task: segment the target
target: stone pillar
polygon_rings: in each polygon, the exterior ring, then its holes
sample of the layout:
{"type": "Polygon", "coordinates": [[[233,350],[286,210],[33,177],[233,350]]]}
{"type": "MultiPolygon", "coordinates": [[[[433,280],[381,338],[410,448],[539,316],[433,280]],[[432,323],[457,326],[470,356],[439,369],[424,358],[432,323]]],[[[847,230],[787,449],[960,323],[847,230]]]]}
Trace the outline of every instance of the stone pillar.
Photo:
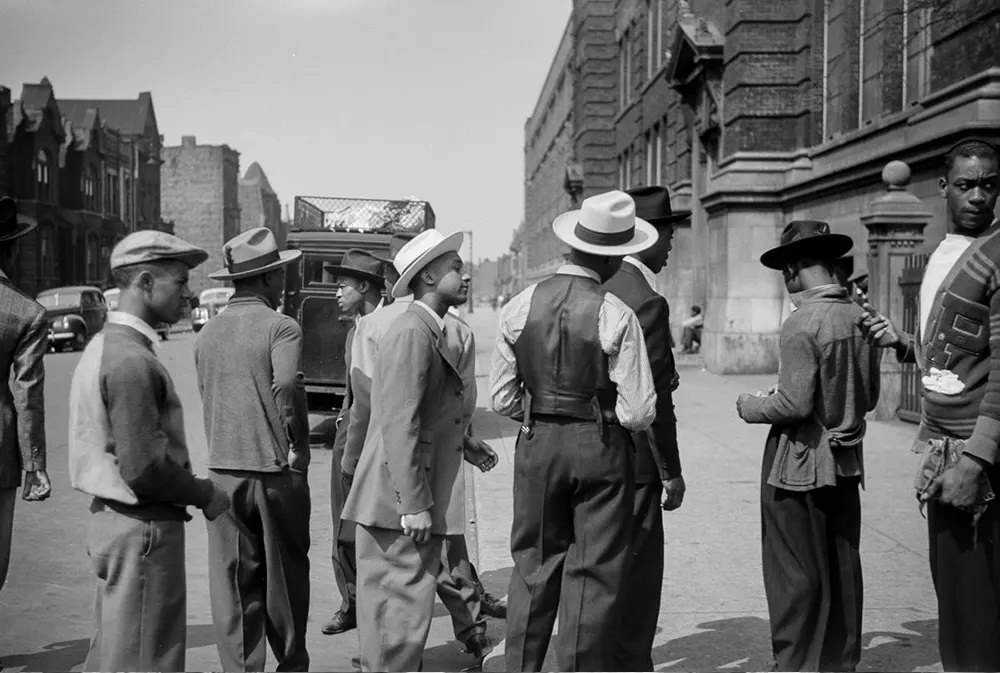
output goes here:
{"type": "MultiPolygon", "coordinates": [[[[882,179],[886,189],[885,193],[872,201],[861,221],[868,231],[869,243],[868,265],[869,275],[869,302],[892,321],[894,325],[901,326],[903,318],[903,299],[899,284],[906,257],[919,251],[924,241],[923,232],[932,215],[920,200],[907,190],[911,174],[910,168],[903,161],[891,161],[883,168],[882,179]]],[[[874,417],[879,420],[895,419],[900,402],[901,380],[901,366],[893,353],[888,351],[883,354],[881,369],[881,393],[874,417]]]]}

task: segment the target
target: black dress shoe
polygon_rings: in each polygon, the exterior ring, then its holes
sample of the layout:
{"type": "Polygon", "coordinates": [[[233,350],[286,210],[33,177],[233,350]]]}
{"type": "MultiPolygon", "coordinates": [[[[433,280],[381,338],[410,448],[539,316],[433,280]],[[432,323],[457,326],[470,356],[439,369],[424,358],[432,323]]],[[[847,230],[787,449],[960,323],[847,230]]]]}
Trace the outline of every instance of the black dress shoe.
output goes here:
{"type": "Polygon", "coordinates": [[[322,633],[326,635],[336,634],[348,631],[357,627],[356,612],[340,610],[334,614],[330,621],[325,624],[322,628],[322,633]]]}
{"type": "Polygon", "coordinates": [[[484,634],[475,634],[468,639],[465,644],[468,653],[478,660],[484,659],[486,655],[493,651],[494,647],[493,641],[484,634]]]}
{"type": "Polygon", "coordinates": [[[500,619],[506,619],[507,607],[505,601],[497,598],[488,592],[483,591],[481,598],[481,607],[482,613],[489,617],[500,619]]]}

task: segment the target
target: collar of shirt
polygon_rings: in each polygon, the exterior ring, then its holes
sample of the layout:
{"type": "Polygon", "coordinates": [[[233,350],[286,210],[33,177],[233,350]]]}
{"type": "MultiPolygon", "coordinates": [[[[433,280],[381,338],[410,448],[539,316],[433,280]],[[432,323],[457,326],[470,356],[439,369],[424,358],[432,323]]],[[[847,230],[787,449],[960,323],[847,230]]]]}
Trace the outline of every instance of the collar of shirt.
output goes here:
{"type": "Polygon", "coordinates": [[[578,265],[570,264],[565,264],[560,266],[556,273],[563,275],[569,275],[590,278],[599,283],[601,282],[600,276],[597,272],[578,265]]]}
{"type": "Polygon", "coordinates": [[[443,333],[445,328],[445,323],[443,317],[439,316],[429,305],[419,300],[414,300],[413,304],[426,311],[434,320],[436,322],[443,333]]]}
{"type": "Polygon", "coordinates": [[[110,311],[107,315],[107,323],[120,325],[132,328],[144,336],[154,348],[158,349],[160,346],[160,340],[158,334],[148,323],[134,315],[123,311],[110,311]]]}
{"type": "Polygon", "coordinates": [[[240,304],[259,303],[273,310],[273,308],[265,298],[259,295],[253,294],[243,294],[237,295],[235,294],[229,299],[228,304],[240,304]]]}
{"type": "Polygon", "coordinates": [[[650,268],[637,258],[632,256],[624,256],[624,262],[631,264],[639,270],[651,289],[656,290],[656,275],[650,268]]]}
{"type": "Polygon", "coordinates": [[[847,298],[847,289],[838,284],[824,284],[802,292],[801,296],[800,307],[805,304],[826,299],[833,299],[847,298]]]}

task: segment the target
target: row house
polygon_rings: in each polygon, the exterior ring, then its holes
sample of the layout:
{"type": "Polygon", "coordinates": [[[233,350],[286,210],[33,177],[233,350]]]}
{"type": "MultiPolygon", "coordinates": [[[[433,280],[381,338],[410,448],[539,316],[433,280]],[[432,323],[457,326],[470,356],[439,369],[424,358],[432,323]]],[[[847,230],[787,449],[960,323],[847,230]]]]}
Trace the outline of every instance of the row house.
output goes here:
{"type": "Polygon", "coordinates": [[[4,135],[0,189],[17,199],[20,210],[38,220],[38,230],[19,242],[18,263],[11,273],[15,283],[31,294],[54,286],[88,284],[104,288],[110,284],[109,262],[111,247],[128,233],[143,228],[170,229],[159,217],[159,156],[160,140],[149,92],[132,101],[58,100],[47,78],[36,84],[24,84],[20,99],[11,101],[4,114],[4,135]]]}
{"type": "MultiPolygon", "coordinates": [[[[856,242],[846,270],[869,267],[869,236],[861,217],[884,190],[880,172],[889,160],[900,159],[912,168],[908,188],[929,215],[927,224],[909,243],[915,256],[930,251],[945,235],[944,203],[936,189],[945,150],[967,133],[1000,140],[1000,51],[995,48],[1000,29],[1000,4],[983,0],[574,0],[571,15],[525,130],[525,214],[522,234],[527,257],[523,282],[532,282],[555,269],[566,249],[549,233],[553,217],[590,195],[610,189],[662,184],[670,190],[675,210],[690,210],[690,224],[677,231],[670,263],[658,280],[658,288],[671,302],[673,319],[682,319],[691,303],[706,308],[702,350],[709,370],[721,373],[770,373],[777,369],[778,333],[789,306],[780,275],[767,271],[757,262],[760,252],[776,243],[782,226],[791,219],[821,219],[856,242]]],[[[900,318],[903,289],[897,285],[889,311],[900,318]]]]}

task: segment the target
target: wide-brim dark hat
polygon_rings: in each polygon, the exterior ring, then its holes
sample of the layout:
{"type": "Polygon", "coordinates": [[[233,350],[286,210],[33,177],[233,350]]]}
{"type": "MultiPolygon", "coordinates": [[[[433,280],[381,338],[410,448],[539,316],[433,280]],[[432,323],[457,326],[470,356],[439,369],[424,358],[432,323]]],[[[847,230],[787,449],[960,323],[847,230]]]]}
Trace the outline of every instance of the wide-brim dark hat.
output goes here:
{"type": "Polygon", "coordinates": [[[375,257],[386,264],[393,265],[395,257],[399,250],[407,244],[411,240],[418,234],[411,232],[397,232],[392,235],[390,239],[388,253],[378,254],[380,253],[372,253],[375,257]]]}
{"type": "Polygon", "coordinates": [[[673,224],[689,218],[691,214],[690,211],[673,211],[668,190],[660,186],[644,186],[626,190],[627,194],[632,197],[635,203],[635,216],[646,221],[655,226],[673,224]]]}
{"type": "Polygon", "coordinates": [[[805,220],[797,220],[789,223],[781,233],[780,245],[761,254],[760,261],[764,266],[779,271],[790,262],[806,257],[813,257],[823,259],[831,259],[838,258],[847,253],[853,246],[853,241],[849,236],[831,232],[828,222],[805,220]]]}
{"type": "Polygon", "coordinates": [[[12,197],[2,197],[0,201],[0,243],[6,243],[17,239],[33,231],[37,226],[37,222],[31,217],[18,213],[17,203],[12,197]]]}
{"type": "Polygon", "coordinates": [[[344,254],[339,264],[324,263],[323,269],[337,277],[344,276],[351,277],[376,283],[381,287],[385,282],[383,273],[383,262],[375,254],[359,249],[349,249],[344,254]]]}

